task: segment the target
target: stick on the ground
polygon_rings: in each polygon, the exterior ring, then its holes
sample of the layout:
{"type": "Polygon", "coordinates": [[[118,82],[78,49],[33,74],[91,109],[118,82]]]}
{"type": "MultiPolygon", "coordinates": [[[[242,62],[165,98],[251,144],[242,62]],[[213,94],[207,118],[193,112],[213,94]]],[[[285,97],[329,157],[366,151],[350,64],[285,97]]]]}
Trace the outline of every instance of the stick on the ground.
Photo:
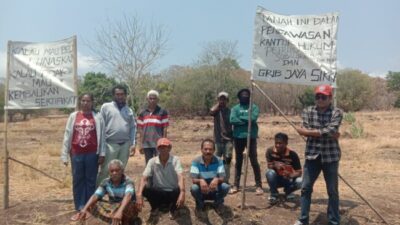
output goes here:
{"type": "Polygon", "coordinates": [[[51,179],[52,179],[61,183],[62,183],[64,182],[60,180],[56,178],[55,178],[48,174],[36,168],[35,168],[32,166],[20,161],[15,159],[11,157],[9,157],[9,159],[22,165],[32,169],[51,179]]]}

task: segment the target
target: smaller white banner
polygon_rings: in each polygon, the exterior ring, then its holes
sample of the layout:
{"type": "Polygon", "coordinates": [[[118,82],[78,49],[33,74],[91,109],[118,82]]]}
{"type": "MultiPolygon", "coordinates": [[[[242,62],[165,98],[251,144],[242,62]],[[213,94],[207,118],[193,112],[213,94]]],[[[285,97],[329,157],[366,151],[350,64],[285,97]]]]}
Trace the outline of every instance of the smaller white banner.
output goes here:
{"type": "Polygon", "coordinates": [[[8,93],[8,104],[4,107],[7,109],[28,109],[51,108],[74,108],[76,104],[77,99],[75,87],[76,71],[76,66],[74,62],[76,55],[76,47],[74,48],[75,37],[55,42],[45,43],[9,42],[8,56],[9,64],[9,71],[7,71],[8,93]]]}

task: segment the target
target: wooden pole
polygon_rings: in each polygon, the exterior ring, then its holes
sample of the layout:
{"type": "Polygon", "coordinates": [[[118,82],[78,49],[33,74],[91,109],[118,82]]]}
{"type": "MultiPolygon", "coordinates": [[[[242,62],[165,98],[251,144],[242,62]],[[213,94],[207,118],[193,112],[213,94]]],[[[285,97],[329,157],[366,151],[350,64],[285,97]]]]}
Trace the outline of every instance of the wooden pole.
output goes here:
{"type": "Polygon", "coordinates": [[[73,37],[73,74],[74,84],[76,100],[75,111],[78,111],[79,106],[78,95],[79,94],[78,91],[77,73],[77,38],[75,34],[73,37]]]}
{"type": "Polygon", "coordinates": [[[248,112],[248,130],[247,139],[246,154],[244,155],[245,165],[245,169],[243,183],[241,207],[242,210],[244,210],[245,206],[245,198],[246,200],[245,192],[247,179],[248,169],[248,158],[250,146],[251,136],[251,126],[253,102],[253,93],[254,89],[253,82],[251,79],[251,89],[249,105],[248,112]]]}
{"type": "Polygon", "coordinates": [[[9,154],[7,144],[8,121],[8,90],[10,73],[9,69],[10,65],[11,51],[10,49],[11,45],[11,41],[8,41],[7,48],[7,61],[5,89],[5,94],[4,121],[4,143],[3,174],[4,179],[3,194],[3,209],[7,209],[9,206],[9,154]]]}

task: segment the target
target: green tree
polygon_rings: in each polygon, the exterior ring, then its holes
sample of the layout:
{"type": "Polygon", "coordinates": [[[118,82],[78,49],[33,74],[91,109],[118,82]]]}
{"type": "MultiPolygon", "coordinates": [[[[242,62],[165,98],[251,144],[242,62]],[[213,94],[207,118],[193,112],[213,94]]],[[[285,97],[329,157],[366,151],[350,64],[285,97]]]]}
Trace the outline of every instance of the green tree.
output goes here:
{"type": "Polygon", "coordinates": [[[389,71],[386,77],[387,81],[388,90],[396,94],[397,98],[394,104],[394,105],[396,108],[400,108],[400,72],[395,72],[389,71]]]}
{"type": "Polygon", "coordinates": [[[310,106],[315,104],[314,92],[313,88],[309,87],[307,87],[304,91],[302,95],[297,97],[299,98],[298,99],[301,104],[301,108],[306,108],[304,107],[310,106]]]}
{"type": "Polygon", "coordinates": [[[358,70],[352,70],[348,69],[348,70],[339,71],[337,78],[337,83],[338,87],[337,92],[337,102],[339,107],[346,111],[357,111],[362,109],[368,105],[368,102],[371,96],[371,78],[367,75],[358,70]]]}
{"type": "Polygon", "coordinates": [[[100,107],[104,102],[108,102],[112,100],[112,92],[111,94],[112,87],[116,85],[117,83],[115,79],[111,77],[107,77],[107,75],[103,73],[87,72],[83,78],[83,81],[79,87],[79,94],[85,93],[89,93],[93,94],[95,99],[94,103],[94,107],[98,110],[100,107]]]}

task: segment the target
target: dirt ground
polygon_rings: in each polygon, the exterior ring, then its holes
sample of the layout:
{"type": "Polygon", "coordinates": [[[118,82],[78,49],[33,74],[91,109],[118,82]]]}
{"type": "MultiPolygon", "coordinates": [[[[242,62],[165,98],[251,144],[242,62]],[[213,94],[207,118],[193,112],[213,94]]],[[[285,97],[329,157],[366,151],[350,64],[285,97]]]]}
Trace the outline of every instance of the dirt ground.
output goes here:
{"type": "MultiPolygon", "coordinates": [[[[70,167],[66,168],[61,164],[59,157],[64,128],[67,116],[32,119],[28,121],[9,124],[8,148],[12,157],[34,166],[63,181],[62,183],[55,181],[10,160],[10,209],[0,211],[0,224],[74,224],[69,219],[74,213],[71,186],[70,167]]],[[[351,138],[350,123],[343,122],[340,141],[342,149],[342,157],[339,170],[342,177],[354,187],[364,198],[370,202],[389,224],[400,224],[400,164],[400,111],[389,112],[368,112],[356,114],[356,119],[364,128],[363,138],[351,138]]],[[[267,203],[268,191],[265,175],[262,176],[265,193],[262,197],[255,195],[254,180],[252,169],[249,163],[246,193],[246,207],[243,211],[240,207],[242,192],[227,197],[225,203],[226,207],[223,215],[219,215],[209,206],[207,210],[207,220],[198,220],[194,213],[194,202],[188,190],[186,196],[186,207],[180,210],[177,220],[169,220],[167,214],[163,214],[152,223],[159,224],[269,224],[292,225],[299,214],[299,192],[296,192],[296,199],[288,203],[283,199],[277,204],[272,206],[267,203]]],[[[169,131],[169,136],[173,143],[172,153],[180,157],[183,163],[186,177],[187,190],[190,184],[189,171],[191,159],[200,153],[200,143],[203,138],[212,136],[213,125],[211,117],[199,118],[188,119],[172,119],[169,131]]],[[[297,150],[303,163],[304,142],[282,117],[270,117],[263,114],[259,120],[258,158],[263,175],[266,169],[265,149],[273,143],[272,137],[276,132],[283,131],[290,135],[289,145],[297,150]]],[[[384,224],[365,202],[361,199],[341,180],[339,185],[342,225],[363,225],[384,224]]],[[[326,224],[327,195],[321,174],[314,188],[311,210],[311,224],[317,225],[326,224]]],[[[138,183],[144,167],[144,155],[137,155],[129,160],[126,173],[138,183]]],[[[146,205],[140,216],[142,224],[149,224],[149,206],[146,201],[146,205]]],[[[105,224],[95,218],[90,218],[85,224],[105,224]]],[[[295,122],[300,122],[300,117],[288,117],[295,122]]],[[[3,133],[1,133],[1,145],[3,150],[3,133]]],[[[0,193],[1,202],[4,193],[0,193]]],[[[232,165],[231,176],[234,174],[232,165]]]]}

